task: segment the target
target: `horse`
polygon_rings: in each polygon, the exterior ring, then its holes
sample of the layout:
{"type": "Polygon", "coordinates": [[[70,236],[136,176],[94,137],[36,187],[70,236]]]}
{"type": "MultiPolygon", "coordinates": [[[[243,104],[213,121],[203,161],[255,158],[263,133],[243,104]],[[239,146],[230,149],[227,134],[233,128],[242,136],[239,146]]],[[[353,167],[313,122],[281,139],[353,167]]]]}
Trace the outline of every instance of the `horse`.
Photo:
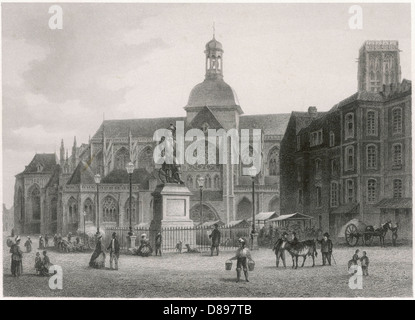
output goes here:
{"type": "Polygon", "coordinates": [[[392,224],[390,220],[381,225],[381,227],[376,229],[372,226],[368,226],[365,231],[368,232],[368,231],[371,232],[372,236],[375,237],[379,237],[379,239],[381,247],[385,247],[385,237],[388,231],[388,230],[392,230],[392,224]]]}
{"type": "Polygon", "coordinates": [[[315,265],[315,257],[317,257],[316,242],[315,240],[305,240],[307,241],[302,241],[295,244],[291,244],[290,242],[285,242],[284,249],[288,251],[289,252],[291,256],[293,261],[293,266],[291,267],[297,269],[298,267],[298,257],[301,256],[303,257],[303,261],[301,267],[304,267],[305,259],[306,261],[307,256],[311,256],[313,261],[312,267],[316,266],[315,265]]]}

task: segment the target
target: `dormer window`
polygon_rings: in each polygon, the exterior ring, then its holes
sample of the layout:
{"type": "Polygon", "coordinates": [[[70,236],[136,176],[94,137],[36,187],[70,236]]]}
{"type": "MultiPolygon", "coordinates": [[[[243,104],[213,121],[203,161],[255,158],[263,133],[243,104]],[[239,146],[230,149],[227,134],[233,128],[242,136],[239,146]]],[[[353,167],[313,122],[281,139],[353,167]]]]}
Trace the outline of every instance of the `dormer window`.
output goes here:
{"type": "Polygon", "coordinates": [[[42,172],[43,168],[44,167],[40,164],[37,164],[37,172],[42,172]]]}

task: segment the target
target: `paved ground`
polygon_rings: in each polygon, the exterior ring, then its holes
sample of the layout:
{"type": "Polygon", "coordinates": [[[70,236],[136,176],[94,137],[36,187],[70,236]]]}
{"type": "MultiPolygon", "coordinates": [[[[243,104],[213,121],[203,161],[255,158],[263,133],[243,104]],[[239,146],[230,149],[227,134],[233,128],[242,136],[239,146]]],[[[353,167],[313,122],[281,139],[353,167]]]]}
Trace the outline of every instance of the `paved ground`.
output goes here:
{"type": "MultiPolygon", "coordinates": [[[[296,270],[275,268],[275,256],[270,249],[262,249],[253,253],[253,257],[256,262],[255,270],[250,273],[250,282],[235,283],[235,263],[231,271],[225,271],[225,261],[232,256],[232,252],[224,252],[218,257],[211,257],[206,254],[166,254],[162,257],[144,257],[121,255],[119,271],[88,269],[90,253],[67,253],[49,252],[52,263],[62,266],[64,274],[62,291],[53,291],[49,289],[48,278],[34,276],[34,259],[36,250],[24,256],[24,275],[19,278],[10,277],[10,255],[4,242],[3,274],[5,296],[42,297],[119,297],[142,298],[173,297],[257,297],[261,298],[284,297],[412,297],[412,247],[385,248],[373,247],[365,248],[371,261],[370,276],[364,279],[363,290],[351,290],[348,285],[349,276],[346,269],[347,262],[354,253],[355,248],[340,247],[335,249],[334,254],[338,265],[322,268],[320,252],[317,261],[317,266],[313,269],[308,259],[304,268],[296,270]]],[[[107,266],[109,263],[109,256],[107,256],[107,266]]]]}

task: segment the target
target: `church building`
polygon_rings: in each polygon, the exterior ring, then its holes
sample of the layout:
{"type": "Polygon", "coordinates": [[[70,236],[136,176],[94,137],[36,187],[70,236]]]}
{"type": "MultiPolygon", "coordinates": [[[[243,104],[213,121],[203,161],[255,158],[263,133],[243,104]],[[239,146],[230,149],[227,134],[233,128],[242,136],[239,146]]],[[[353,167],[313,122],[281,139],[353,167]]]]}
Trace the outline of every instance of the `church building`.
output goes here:
{"type": "MultiPolygon", "coordinates": [[[[96,226],[98,213],[101,227],[129,227],[129,177],[125,166],[131,161],[135,167],[132,177],[132,221],[135,226],[148,226],[153,216],[153,200],[152,193],[160,182],[159,166],[154,163],[153,154],[157,142],[152,140],[156,129],[167,128],[178,121],[184,121],[185,131],[194,128],[201,129],[206,133],[208,129],[240,129],[262,129],[261,170],[255,181],[255,213],[274,211],[280,213],[280,167],[279,162],[280,144],[290,118],[290,114],[244,115],[234,90],[223,79],[224,51],[221,43],[214,38],[205,45],[205,79],[191,90],[184,116],[172,118],[105,120],[86,144],[78,145],[75,137],[70,156],[62,140],[59,158],[54,154],[36,154],[23,171],[16,176],[14,204],[16,233],[60,233],[64,234],[82,229],[84,224],[88,227],[96,226]],[[97,185],[94,180],[96,173],[102,177],[101,182],[97,185]]],[[[190,200],[190,217],[196,224],[201,221],[201,210],[204,222],[218,220],[225,223],[250,218],[253,210],[251,177],[242,175],[243,163],[233,164],[185,164],[181,166],[182,180],[192,193],[190,200]],[[204,177],[202,211],[200,207],[198,177],[204,177]]],[[[253,152],[250,146],[249,155],[253,152]]]]}

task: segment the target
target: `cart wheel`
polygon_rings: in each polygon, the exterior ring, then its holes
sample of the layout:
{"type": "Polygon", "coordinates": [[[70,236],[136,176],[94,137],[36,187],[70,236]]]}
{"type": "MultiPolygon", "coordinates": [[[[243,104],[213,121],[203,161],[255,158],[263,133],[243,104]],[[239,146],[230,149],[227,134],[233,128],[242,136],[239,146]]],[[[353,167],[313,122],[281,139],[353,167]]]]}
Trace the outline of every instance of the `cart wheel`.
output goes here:
{"type": "Polygon", "coordinates": [[[357,227],[353,224],[351,224],[347,226],[345,232],[345,237],[346,241],[349,246],[353,247],[357,245],[359,239],[359,235],[357,232],[357,227]]]}

